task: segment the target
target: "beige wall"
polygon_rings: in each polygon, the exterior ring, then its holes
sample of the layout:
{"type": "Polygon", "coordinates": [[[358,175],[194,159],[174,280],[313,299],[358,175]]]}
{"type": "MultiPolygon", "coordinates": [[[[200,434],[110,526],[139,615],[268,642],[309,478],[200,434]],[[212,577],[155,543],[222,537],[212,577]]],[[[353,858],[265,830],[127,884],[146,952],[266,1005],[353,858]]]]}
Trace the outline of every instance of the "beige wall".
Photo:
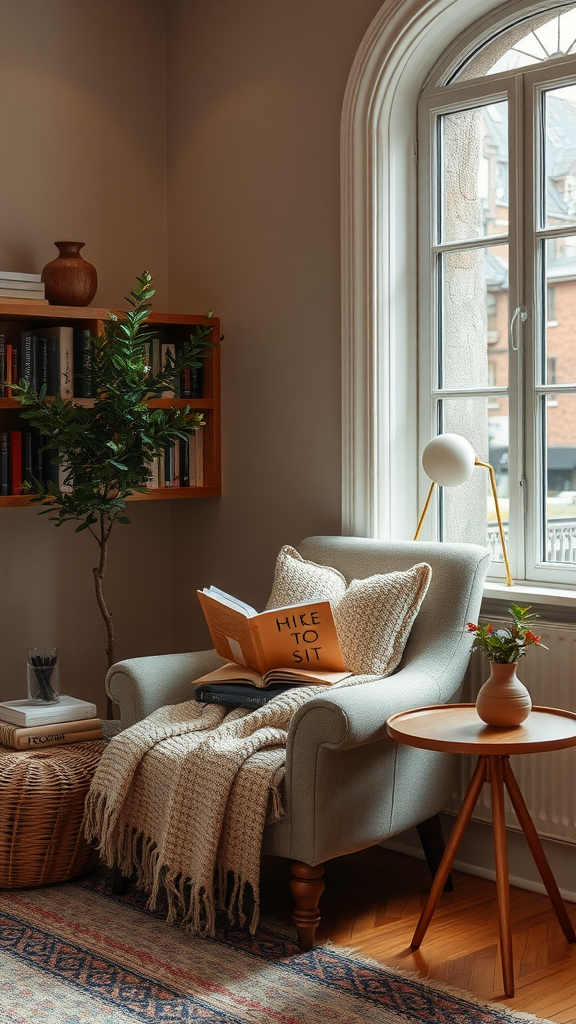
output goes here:
{"type": "MultiPolygon", "coordinates": [[[[166,303],[166,267],[163,4],[156,0],[85,0],[0,0],[0,204],[0,265],[1,269],[37,272],[56,255],[54,240],[69,237],[87,242],[84,253],[99,271],[99,287],[95,302],[109,307],[121,304],[137,273],[150,268],[159,283],[158,309],[166,303]]],[[[0,700],[25,695],[25,658],[28,645],[53,644],[62,648],[63,685],[69,693],[102,701],[105,636],[94,598],[91,570],[99,550],[88,535],[73,536],[73,524],[57,529],[32,509],[0,509],[0,700]]],[[[106,588],[117,625],[119,656],[170,649],[170,510],[164,502],[152,506],[132,505],[133,526],[116,528],[106,588]],[[151,569],[135,571],[143,557],[151,569]]]]}
{"type": "Polygon", "coordinates": [[[223,493],[220,501],[173,504],[175,643],[180,650],[206,638],[193,589],[212,582],[262,607],[270,588],[275,554],[283,543],[296,543],[307,534],[341,531],[340,432],[340,223],[339,132],[344,91],[355,53],[382,0],[194,0],[172,0],[167,6],[168,235],[170,302],[176,310],[213,308],[223,319],[223,493]]]}
{"type": "MultiPolygon", "coordinates": [[[[206,638],[195,594],[196,587],[215,582],[260,606],[265,602],[277,548],[313,532],[340,531],[340,339],[339,136],[342,99],[355,52],[382,0],[120,0],[0,0],[0,194],[2,201],[0,268],[37,272],[56,255],[53,240],[67,236],[87,242],[84,254],[99,269],[98,305],[118,306],[138,271],[151,269],[158,285],[156,309],[204,312],[210,305],[223,320],[223,498],[129,506],[134,525],[115,529],[106,589],[117,627],[119,657],[192,647],[206,638]]],[[[105,665],[103,628],[96,609],[91,572],[98,550],[89,535],[73,536],[73,525],[57,529],[30,509],[1,509],[0,514],[0,700],[23,695],[26,646],[53,642],[61,647],[64,689],[80,696],[100,698],[105,665]]]]}

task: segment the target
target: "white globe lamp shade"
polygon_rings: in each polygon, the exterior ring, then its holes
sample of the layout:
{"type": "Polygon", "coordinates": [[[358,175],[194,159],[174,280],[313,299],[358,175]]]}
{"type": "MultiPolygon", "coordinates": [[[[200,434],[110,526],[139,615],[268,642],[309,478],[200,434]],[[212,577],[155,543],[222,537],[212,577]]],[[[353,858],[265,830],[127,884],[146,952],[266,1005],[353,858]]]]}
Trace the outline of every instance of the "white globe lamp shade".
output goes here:
{"type": "Polygon", "coordinates": [[[476,457],[472,446],[468,440],[460,435],[452,433],[444,433],[432,439],[426,446],[422,454],[422,466],[428,477],[440,486],[457,486],[469,480],[474,470],[476,457]]]}

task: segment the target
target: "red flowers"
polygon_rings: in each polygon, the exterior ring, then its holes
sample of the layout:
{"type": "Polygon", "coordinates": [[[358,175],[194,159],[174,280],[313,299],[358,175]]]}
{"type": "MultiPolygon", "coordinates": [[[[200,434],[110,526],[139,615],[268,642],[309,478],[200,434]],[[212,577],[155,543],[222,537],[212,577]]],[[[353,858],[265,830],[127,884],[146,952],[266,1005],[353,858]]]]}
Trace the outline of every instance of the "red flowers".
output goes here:
{"type": "Polygon", "coordinates": [[[509,609],[512,619],[512,626],[494,628],[493,624],[479,625],[469,622],[467,626],[468,631],[474,635],[473,651],[483,651],[491,661],[499,663],[514,663],[527,653],[528,648],[533,645],[538,645],[546,649],[544,645],[540,643],[541,638],[529,628],[538,616],[530,611],[530,607],[521,607],[513,604],[509,609]]]}

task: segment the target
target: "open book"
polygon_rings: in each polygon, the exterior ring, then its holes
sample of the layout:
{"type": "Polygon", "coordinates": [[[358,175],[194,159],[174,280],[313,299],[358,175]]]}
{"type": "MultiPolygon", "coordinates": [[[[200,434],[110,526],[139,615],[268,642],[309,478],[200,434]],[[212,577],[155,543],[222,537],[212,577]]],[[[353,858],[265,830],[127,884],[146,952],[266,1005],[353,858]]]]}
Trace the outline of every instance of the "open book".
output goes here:
{"type": "Polygon", "coordinates": [[[228,661],[233,663],[237,674],[240,667],[252,671],[256,678],[248,678],[246,673],[233,679],[262,687],[268,685],[270,681],[299,683],[313,681],[334,683],[350,675],[344,663],[329,601],[308,601],[282,608],[272,609],[259,613],[249,605],[211,586],[198,593],[216,651],[228,661]],[[271,670],[282,670],[282,679],[276,671],[273,679],[269,678],[271,670]],[[287,672],[294,678],[288,679],[287,672]]]}
{"type": "MultiPolygon", "coordinates": [[[[327,685],[332,685],[350,676],[351,672],[345,670],[341,671],[316,671],[301,669],[284,668],[280,667],[261,674],[244,666],[229,662],[219,668],[194,680],[194,686],[204,686],[214,687],[214,692],[221,692],[221,686],[216,684],[239,684],[250,685],[261,689],[273,686],[282,689],[288,684],[297,685],[308,685],[312,684],[327,685]]],[[[226,687],[222,692],[226,693],[226,687]]]]}

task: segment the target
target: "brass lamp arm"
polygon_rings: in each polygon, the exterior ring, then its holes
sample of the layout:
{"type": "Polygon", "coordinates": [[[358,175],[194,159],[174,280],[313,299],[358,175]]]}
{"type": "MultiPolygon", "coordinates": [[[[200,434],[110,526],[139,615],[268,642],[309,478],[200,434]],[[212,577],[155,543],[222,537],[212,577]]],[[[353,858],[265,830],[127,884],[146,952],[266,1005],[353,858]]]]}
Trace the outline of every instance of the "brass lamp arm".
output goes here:
{"type": "Polygon", "coordinates": [[[496,480],[492,464],[483,462],[476,458],[475,465],[480,466],[489,470],[491,484],[495,505],[505,566],[507,582],[508,587],[513,585],[504,534],[503,526],[497,493],[496,480]]]}

